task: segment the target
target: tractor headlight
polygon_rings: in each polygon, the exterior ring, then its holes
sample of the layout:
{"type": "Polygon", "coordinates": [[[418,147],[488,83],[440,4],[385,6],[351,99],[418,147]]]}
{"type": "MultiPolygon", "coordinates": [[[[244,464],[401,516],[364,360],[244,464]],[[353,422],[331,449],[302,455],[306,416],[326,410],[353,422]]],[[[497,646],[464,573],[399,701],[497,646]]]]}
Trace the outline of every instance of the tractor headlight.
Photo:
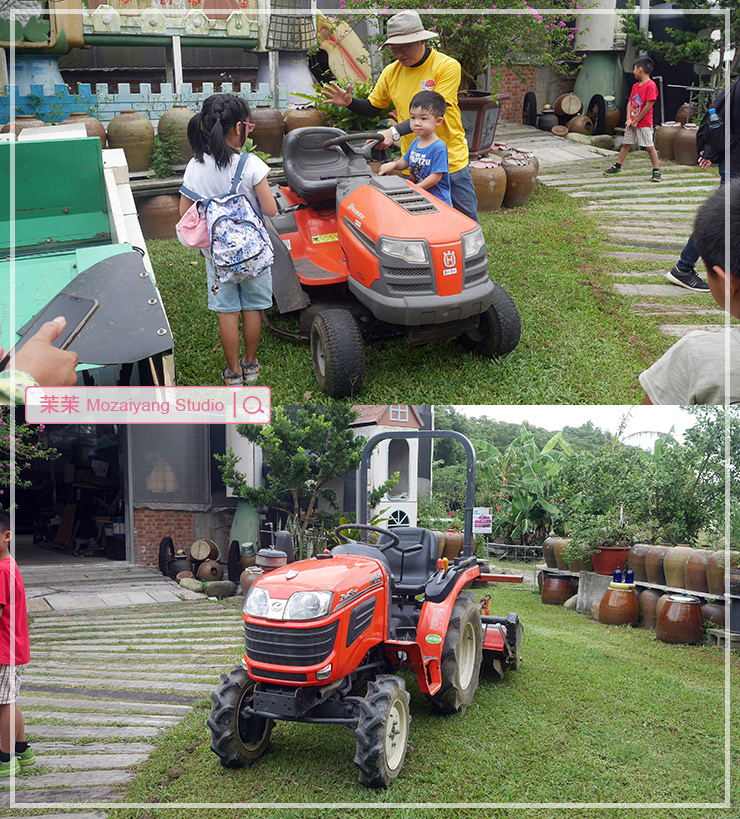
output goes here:
{"type": "Polygon", "coordinates": [[[426,243],[422,241],[382,238],[380,244],[381,250],[384,254],[399,258],[409,263],[415,263],[422,264],[428,262],[426,247],[426,243]]]}
{"type": "Polygon", "coordinates": [[[463,234],[462,238],[463,254],[464,258],[471,258],[479,255],[481,249],[485,248],[485,240],[481,228],[479,227],[469,233],[463,234]]]}
{"type": "Polygon", "coordinates": [[[333,591],[306,591],[294,593],[289,599],[282,619],[299,620],[308,620],[320,618],[329,613],[333,596],[333,591]]]}
{"type": "Polygon", "coordinates": [[[253,585],[250,590],[246,598],[243,611],[246,615],[257,617],[266,617],[270,600],[269,593],[263,589],[253,585]]]}

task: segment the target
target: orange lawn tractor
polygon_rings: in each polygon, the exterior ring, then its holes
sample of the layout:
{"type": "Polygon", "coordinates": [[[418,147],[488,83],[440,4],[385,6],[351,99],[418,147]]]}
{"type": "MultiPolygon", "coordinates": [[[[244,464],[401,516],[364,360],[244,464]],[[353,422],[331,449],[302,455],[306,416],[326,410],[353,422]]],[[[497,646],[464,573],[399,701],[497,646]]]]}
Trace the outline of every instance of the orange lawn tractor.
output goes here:
{"type": "Polygon", "coordinates": [[[360,504],[360,522],[336,527],[342,543],[322,554],[272,570],[254,582],[247,593],[243,611],[246,649],[241,666],[222,676],[222,683],[212,695],[213,707],[207,723],[212,733],[211,748],[227,769],[249,766],[265,754],[276,721],[343,724],[354,730],[360,784],[385,789],[400,775],[407,749],[411,716],[405,680],[396,673],[403,668],[413,669],[419,687],[440,714],[462,712],[472,703],[483,665],[499,678],[507,668],[519,668],[523,630],[516,613],[501,617],[482,615],[479,602],[469,590],[474,581],[522,582],[522,576],[484,574],[473,552],[472,523],[476,456],[468,439],[453,431],[383,432],[369,439],[363,451],[358,486],[366,488],[370,455],[377,442],[390,438],[454,438],[464,445],[468,458],[463,552],[450,563],[438,558],[438,542],[432,530],[414,527],[383,528],[369,525],[367,499],[360,504]]]}
{"type": "Polygon", "coordinates": [[[360,149],[352,148],[352,143],[383,140],[378,133],[348,134],[334,127],[304,127],[288,132],[283,143],[283,164],[287,186],[273,186],[279,210],[269,226],[276,255],[273,267],[273,294],[279,314],[297,314],[301,323],[298,332],[282,329],[272,322],[268,325],[279,334],[310,341],[314,373],[322,391],[336,398],[360,392],[365,372],[364,346],[404,335],[412,346],[455,337],[468,349],[488,357],[501,356],[515,349],[521,334],[519,313],[510,295],[490,278],[485,240],[479,224],[404,178],[374,175],[360,149]]]}

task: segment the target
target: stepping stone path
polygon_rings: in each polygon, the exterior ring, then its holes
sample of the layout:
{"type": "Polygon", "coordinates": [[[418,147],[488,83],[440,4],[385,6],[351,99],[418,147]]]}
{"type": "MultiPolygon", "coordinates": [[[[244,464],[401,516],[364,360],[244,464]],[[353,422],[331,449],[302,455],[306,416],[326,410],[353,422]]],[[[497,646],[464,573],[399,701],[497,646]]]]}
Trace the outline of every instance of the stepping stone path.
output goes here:
{"type": "Polygon", "coordinates": [[[81,803],[110,803],[120,798],[127,783],[135,776],[135,767],[148,758],[159,735],[177,724],[191,709],[194,703],[208,697],[218,684],[222,672],[238,664],[243,652],[243,625],[238,607],[225,606],[192,592],[185,601],[179,586],[155,571],[125,563],[81,560],[79,565],[21,567],[29,599],[38,609],[30,614],[31,662],[25,671],[19,701],[38,762],[15,778],[15,800],[9,812],[9,779],[0,786],[0,816],[21,816],[26,808],[58,808],[46,816],[70,819],[105,819],[107,814],[96,804],[95,810],[75,808],[81,803]],[[78,601],[77,609],[67,606],[68,597],[78,601]],[[114,593],[122,603],[111,604],[114,593]]]}
{"type": "Polygon", "coordinates": [[[679,336],[695,329],[720,329],[724,325],[698,323],[700,319],[724,315],[709,293],[696,294],[667,282],[663,275],[675,264],[692,229],[694,216],[701,205],[718,187],[717,169],[705,171],[671,163],[661,163],[662,183],[650,182],[651,165],[645,151],[633,152],[628,156],[621,174],[605,178],[602,172],[614,162],[615,152],[572,143],[534,128],[513,123],[499,123],[495,138],[511,146],[534,151],[540,164],[539,181],[572,196],[584,211],[601,226],[614,248],[608,253],[609,257],[623,262],[621,271],[614,274],[614,290],[620,294],[637,298],[631,310],[644,315],[653,315],[663,320],[659,328],[666,336],[679,336]],[[644,303],[639,300],[655,299],[655,303],[644,303]]]}

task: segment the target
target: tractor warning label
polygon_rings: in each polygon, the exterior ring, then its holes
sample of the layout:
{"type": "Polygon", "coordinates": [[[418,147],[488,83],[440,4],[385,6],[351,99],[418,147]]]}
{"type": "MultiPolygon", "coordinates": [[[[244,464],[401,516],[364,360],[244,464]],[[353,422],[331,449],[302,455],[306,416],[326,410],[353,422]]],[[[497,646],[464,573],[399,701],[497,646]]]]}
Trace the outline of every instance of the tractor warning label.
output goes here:
{"type": "Polygon", "coordinates": [[[315,244],[338,241],[338,233],[331,233],[314,236],[312,238],[312,243],[315,244]]]}
{"type": "Polygon", "coordinates": [[[438,634],[431,633],[426,635],[425,639],[427,643],[434,644],[438,644],[442,642],[442,637],[438,634]]]}

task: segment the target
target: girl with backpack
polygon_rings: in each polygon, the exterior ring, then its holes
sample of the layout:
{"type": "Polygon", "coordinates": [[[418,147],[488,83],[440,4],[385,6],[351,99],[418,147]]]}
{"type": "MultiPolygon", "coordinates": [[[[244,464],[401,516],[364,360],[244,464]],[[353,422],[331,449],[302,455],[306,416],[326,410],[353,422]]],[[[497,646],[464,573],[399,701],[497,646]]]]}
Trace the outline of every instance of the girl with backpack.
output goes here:
{"type": "MultiPolygon", "coordinates": [[[[215,196],[223,203],[230,193],[242,194],[249,202],[242,205],[260,222],[260,214],[271,217],[277,213],[277,205],[267,182],[268,165],[253,154],[241,154],[241,149],[251,129],[249,104],[244,99],[228,94],[214,94],[204,101],[201,111],[190,120],[187,133],[194,155],[186,167],[181,189],[180,214],[185,214],[194,202],[204,200],[207,204],[215,196]]],[[[261,331],[262,311],[272,306],[272,280],[270,266],[247,273],[245,277],[231,275],[228,270],[216,268],[210,251],[204,248],[208,285],[208,308],[219,314],[219,330],[226,363],[222,375],[225,385],[236,387],[255,382],[261,373],[257,356],[261,331]],[[243,358],[239,357],[240,336],[239,329],[240,313],[245,350],[243,358]]],[[[215,240],[209,219],[210,248],[215,251],[215,240]]],[[[265,225],[257,224],[263,235],[265,225]]],[[[254,231],[257,241],[262,238],[254,231]]]]}

